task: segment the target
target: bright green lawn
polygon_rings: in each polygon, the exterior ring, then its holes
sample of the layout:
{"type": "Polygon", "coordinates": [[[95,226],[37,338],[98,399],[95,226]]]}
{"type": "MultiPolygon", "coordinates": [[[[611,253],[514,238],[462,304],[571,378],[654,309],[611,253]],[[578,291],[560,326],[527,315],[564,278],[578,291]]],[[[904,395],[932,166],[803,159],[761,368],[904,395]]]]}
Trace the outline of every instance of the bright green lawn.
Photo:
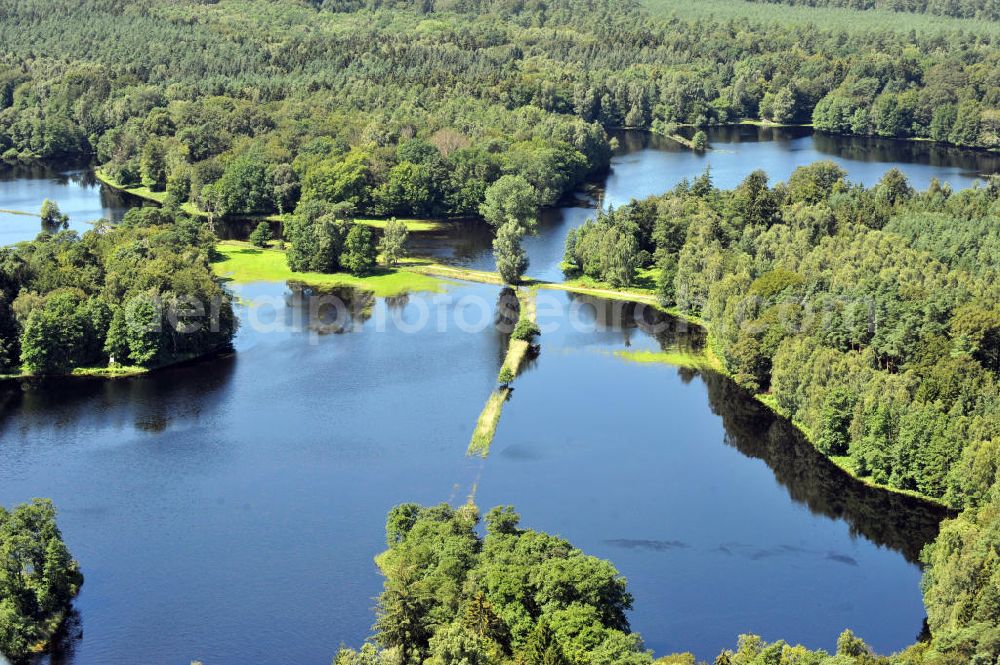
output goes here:
{"type": "MultiPolygon", "coordinates": [[[[641,268],[636,271],[635,282],[632,286],[623,289],[619,289],[608,284],[584,275],[579,275],[575,277],[566,279],[563,283],[572,286],[594,289],[602,289],[650,294],[655,293],[660,272],[658,268],[641,268]]],[[[560,265],[565,269],[569,266],[564,262],[560,265]]]]}
{"type": "Polygon", "coordinates": [[[236,283],[263,281],[281,282],[294,281],[317,286],[350,286],[373,292],[377,296],[392,296],[415,291],[428,291],[439,292],[445,290],[447,283],[436,278],[404,270],[378,267],[370,276],[358,277],[345,273],[328,274],[318,273],[298,273],[290,271],[283,251],[275,249],[258,249],[244,242],[234,241],[221,241],[216,248],[224,258],[214,263],[213,268],[217,274],[236,283]]]}

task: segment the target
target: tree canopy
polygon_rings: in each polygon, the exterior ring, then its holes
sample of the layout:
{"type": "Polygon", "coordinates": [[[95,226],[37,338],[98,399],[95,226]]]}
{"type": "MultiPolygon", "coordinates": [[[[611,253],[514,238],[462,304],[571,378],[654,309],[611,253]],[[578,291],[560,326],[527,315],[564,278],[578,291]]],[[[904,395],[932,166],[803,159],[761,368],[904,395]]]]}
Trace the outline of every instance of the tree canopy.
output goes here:
{"type": "MultiPolygon", "coordinates": [[[[820,131],[904,138],[914,137],[987,148],[1000,147],[1000,70],[994,37],[976,32],[851,30],[758,21],[751,10],[735,18],[656,17],[631,0],[554,0],[546,3],[428,0],[422,2],[257,0],[183,1],[151,4],[137,1],[0,0],[0,38],[6,50],[0,65],[0,156],[7,160],[78,157],[96,158],[106,176],[119,184],[169,192],[177,205],[189,201],[214,214],[241,215],[291,211],[301,199],[353,205],[360,214],[425,216],[500,214],[487,193],[508,177],[531,184],[537,205],[550,205],[608,164],[612,145],[605,128],[703,126],[748,118],[779,122],[812,122],[820,131]]],[[[894,3],[876,0],[846,4],[976,16],[990,15],[996,10],[964,1],[894,3]]]]}
{"type": "Polygon", "coordinates": [[[56,523],[56,512],[50,500],[38,499],[10,510],[0,507],[0,654],[16,662],[24,661],[37,645],[46,643],[67,612],[83,581],[77,562],[72,559],[56,523]]]}
{"type": "Polygon", "coordinates": [[[60,374],[82,367],[96,367],[108,364],[151,366],[194,357],[229,344],[237,325],[229,296],[209,267],[216,239],[203,222],[171,210],[143,208],[129,211],[120,225],[113,227],[103,222],[81,236],[74,231],[43,232],[36,240],[0,249],[0,370],[7,373],[60,374]]]}
{"type": "Polygon", "coordinates": [[[471,504],[455,509],[443,504],[429,508],[405,503],[391,510],[385,527],[389,548],[375,559],[386,581],[378,603],[374,642],[358,652],[344,648],[334,661],[339,665],[357,665],[370,662],[427,663],[438,665],[457,663],[565,664],[586,662],[650,664],[653,658],[644,650],[639,636],[630,632],[626,613],[633,603],[624,579],[610,563],[586,555],[561,538],[519,527],[519,517],[511,507],[497,507],[487,513],[485,537],[478,534],[479,510],[471,504]]]}

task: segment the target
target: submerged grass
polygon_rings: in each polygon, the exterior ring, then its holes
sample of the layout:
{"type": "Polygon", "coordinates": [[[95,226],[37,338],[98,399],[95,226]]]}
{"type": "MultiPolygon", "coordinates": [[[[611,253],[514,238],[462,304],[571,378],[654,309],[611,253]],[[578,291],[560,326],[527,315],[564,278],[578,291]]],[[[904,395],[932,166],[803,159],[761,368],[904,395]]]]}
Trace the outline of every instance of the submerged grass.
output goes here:
{"type": "Polygon", "coordinates": [[[9,209],[4,209],[0,208],[0,213],[5,214],[9,214],[14,215],[36,217],[42,217],[39,213],[9,209]]]}
{"type": "Polygon", "coordinates": [[[517,289],[517,296],[521,307],[520,314],[520,318],[526,318],[532,322],[537,322],[536,309],[536,287],[517,289]]]}
{"type": "Polygon", "coordinates": [[[276,249],[261,249],[240,241],[221,241],[217,246],[217,251],[222,255],[222,259],[213,263],[213,269],[216,274],[237,283],[246,283],[260,281],[283,282],[294,281],[313,286],[349,286],[369,291],[380,297],[393,296],[419,291],[441,292],[446,289],[446,282],[431,276],[401,269],[377,268],[370,275],[359,277],[346,273],[299,273],[291,271],[287,264],[284,251],[276,249]]]}
{"type": "Polygon", "coordinates": [[[409,259],[401,263],[401,269],[417,274],[428,276],[490,284],[502,285],[503,281],[497,272],[482,271],[446,265],[421,259],[409,259]]]}
{"type": "MultiPolygon", "coordinates": [[[[510,338],[503,368],[507,368],[515,378],[519,374],[528,355],[531,345],[529,341],[510,338]]],[[[520,319],[526,319],[532,322],[536,322],[536,301],[534,288],[522,288],[517,290],[517,296],[520,303],[520,319]]]]}
{"type": "Polygon", "coordinates": [[[642,363],[652,363],[663,364],[699,370],[707,370],[719,371],[721,368],[716,358],[707,352],[695,353],[680,351],[616,351],[615,356],[631,362],[642,363]]]}
{"type": "MultiPolygon", "coordinates": [[[[508,400],[512,390],[507,383],[491,393],[479,418],[468,447],[467,454],[486,457],[489,453],[504,403],[508,400]]],[[[522,368],[531,348],[530,341],[511,338],[508,343],[508,348],[500,372],[501,377],[506,373],[515,380],[522,368]]],[[[518,288],[517,295],[520,305],[520,318],[535,322],[536,316],[535,288],[518,288]]],[[[498,377],[498,382],[502,383],[502,379],[498,377]]]]}
{"type": "MultiPolygon", "coordinates": [[[[507,353],[502,367],[509,369],[512,375],[516,378],[520,371],[531,347],[531,342],[524,340],[511,338],[508,343],[507,353]]],[[[519,288],[516,293],[520,304],[519,319],[526,319],[532,322],[536,322],[536,290],[532,288],[519,288]]]]}
{"type": "Polygon", "coordinates": [[[511,392],[511,388],[501,388],[492,392],[484,408],[479,417],[468,448],[467,455],[479,455],[484,457],[488,455],[504,405],[511,392]]]}
{"type": "MultiPolygon", "coordinates": [[[[699,149],[695,146],[694,141],[676,133],[661,133],[659,134],[693,151],[699,151],[699,149]]],[[[701,152],[706,152],[711,150],[711,147],[707,145],[701,149],[701,152]]]]}
{"type": "Polygon", "coordinates": [[[530,345],[527,341],[521,340],[511,340],[508,345],[508,349],[503,366],[509,369],[514,376],[517,376],[527,356],[530,345]]]}

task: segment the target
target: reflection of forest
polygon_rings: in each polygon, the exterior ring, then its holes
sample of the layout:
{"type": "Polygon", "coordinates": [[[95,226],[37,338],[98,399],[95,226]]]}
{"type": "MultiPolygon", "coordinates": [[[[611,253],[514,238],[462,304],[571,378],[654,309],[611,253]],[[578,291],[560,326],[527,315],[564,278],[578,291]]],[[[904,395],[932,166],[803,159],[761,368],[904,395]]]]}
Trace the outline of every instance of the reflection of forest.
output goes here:
{"type": "MultiPolygon", "coordinates": [[[[321,334],[338,334],[355,330],[365,323],[372,315],[376,299],[373,293],[348,287],[330,287],[318,288],[294,282],[289,282],[290,293],[286,299],[288,305],[291,324],[298,330],[307,330],[321,334]]],[[[400,303],[398,299],[390,303],[390,307],[398,307],[400,303]]]]}
{"type": "MultiPolygon", "coordinates": [[[[711,372],[699,372],[682,368],[678,370],[686,382],[698,376],[707,384],[710,409],[722,418],[726,433],[726,442],[747,456],[763,460],[795,501],[806,504],[813,513],[847,521],[853,534],[860,535],[877,544],[899,551],[909,562],[917,563],[922,548],[936,537],[940,521],[950,514],[946,509],[909,496],[870,487],[850,476],[817,451],[804,435],[787,420],[776,415],[752,395],[724,376],[711,372]]],[[[621,330],[626,334],[637,329],[655,338],[663,351],[699,352],[706,345],[706,334],[702,328],[649,307],[644,307],[635,303],[571,294],[571,299],[587,304],[599,328],[621,330]]]]}
{"type": "Polygon", "coordinates": [[[195,421],[203,414],[209,414],[223,403],[236,369],[237,355],[232,353],[221,353],[126,380],[112,380],[96,377],[55,377],[12,380],[0,383],[0,430],[8,425],[8,419],[24,437],[36,429],[64,430],[70,433],[91,421],[98,422],[103,426],[129,427],[148,432],[163,432],[174,421],[195,421]]]}
{"type": "Polygon", "coordinates": [[[650,305],[621,300],[614,300],[567,292],[570,301],[580,305],[587,312],[584,316],[600,330],[611,330],[624,332],[626,346],[629,345],[629,332],[639,330],[655,339],[663,351],[669,350],[697,353],[704,348],[707,336],[704,329],[683,319],[669,315],[650,305]]]}
{"type": "MultiPolygon", "coordinates": [[[[791,423],[775,414],[726,377],[712,373],[700,373],[707,386],[711,410],[722,418],[726,433],[726,443],[733,446],[745,455],[763,460],[795,501],[806,504],[813,513],[846,520],[853,534],[861,535],[874,543],[900,551],[909,562],[917,562],[922,548],[936,537],[940,520],[949,515],[947,510],[917,499],[870,487],[851,477],[817,451],[791,423]]],[[[694,373],[682,370],[689,380],[694,373]]]]}
{"type": "MultiPolygon", "coordinates": [[[[937,167],[961,166],[963,171],[980,174],[1000,172],[1000,155],[984,151],[922,141],[912,141],[877,137],[832,135],[816,132],[804,127],[772,127],[744,125],[710,127],[708,134],[710,143],[731,144],[769,142],[786,142],[813,134],[813,149],[822,154],[862,162],[921,164],[937,167]]],[[[678,152],[688,149],[668,138],[647,132],[619,131],[612,133],[620,144],[619,153],[630,153],[645,149],[678,152]]],[[[690,138],[696,130],[681,127],[679,133],[690,138]]]]}
{"type": "Polygon", "coordinates": [[[850,137],[836,136],[816,133],[814,145],[819,152],[857,161],[892,163],[896,162],[922,164],[938,167],[948,167],[954,165],[962,165],[963,170],[975,173],[993,173],[1000,170],[1000,156],[987,152],[934,143],[856,136],[850,137]]]}

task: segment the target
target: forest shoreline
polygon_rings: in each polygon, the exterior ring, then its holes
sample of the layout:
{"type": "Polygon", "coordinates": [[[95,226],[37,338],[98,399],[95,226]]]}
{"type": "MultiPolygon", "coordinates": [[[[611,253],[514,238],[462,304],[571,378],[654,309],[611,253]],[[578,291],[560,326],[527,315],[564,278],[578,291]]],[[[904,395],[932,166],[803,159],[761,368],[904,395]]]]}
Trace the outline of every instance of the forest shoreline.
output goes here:
{"type": "MultiPolygon", "coordinates": [[[[625,358],[636,362],[662,362],[667,364],[684,365],[700,369],[708,369],[732,378],[714,351],[715,343],[711,328],[702,320],[672,308],[662,306],[652,292],[617,289],[601,284],[594,285],[572,282],[551,282],[536,280],[526,276],[522,284],[540,288],[558,290],[621,300],[628,300],[652,306],[665,313],[704,328],[708,336],[704,360],[667,354],[657,357],[625,358]]],[[[502,281],[497,273],[450,266],[417,259],[412,264],[399,266],[399,271],[439,278],[500,285],[502,281]]],[[[938,507],[948,507],[943,501],[916,491],[892,487],[858,475],[840,458],[823,455],[850,477],[870,487],[917,499],[938,507]]],[[[815,439],[802,424],[789,418],[767,393],[753,393],[754,398],[777,415],[790,421],[815,448],[815,439]]],[[[802,127],[811,129],[811,124],[782,124],[761,120],[744,119],[712,126],[802,127]]],[[[982,148],[973,148],[927,139],[904,137],[895,140],[931,143],[946,148],[967,149],[982,153],[994,154],[998,151],[982,148]]],[[[95,170],[99,180],[113,188],[133,195],[131,190],[119,187],[95,170]]],[[[648,133],[673,138],[669,135],[645,129],[648,133]]],[[[852,134],[829,134],[848,138],[859,136],[852,134]]],[[[157,198],[151,193],[147,200],[162,203],[157,198]]],[[[197,211],[202,217],[207,213],[197,211]]],[[[813,129],[812,132],[827,134],[813,129]]],[[[433,222],[438,220],[421,220],[433,222]]]]}
{"type": "Polygon", "coordinates": [[[163,363],[147,367],[140,366],[124,365],[101,367],[78,367],[64,373],[34,374],[30,373],[10,374],[0,374],[0,385],[23,381],[42,380],[84,380],[93,379],[109,381],[113,381],[149,375],[163,370],[191,365],[223,357],[235,352],[230,343],[213,348],[202,353],[194,354],[163,363]]]}
{"type": "MultiPolygon", "coordinates": [[[[925,137],[904,137],[863,134],[830,132],[816,129],[814,123],[781,123],[759,118],[742,118],[731,122],[717,123],[702,126],[689,123],[673,123],[676,128],[700,129],[750,127],[773,129],[807,129],[813,134],[846,139],[874,139],[923,144],[946,149],[960,150],[989,155],[1000,155],[1000,148],[960,145],[925,137]]],[[[93,165],[92,169],[95,177],[99,182],[116,192],[163,206],[167,192],[154,192],[145,186],[131,187],[120,184],[104,172],[100,166],[93,165]]],[[[447,217],[425,217],[415,216],[402,219],[411,232],[435,231],[441,230],[444,224],[469,218],[463,216],[447,217]]],[[[639,131],[669,139],[691,150],[695,150],[691,139],[675,133],[666,133],[651,127],[633,127],[623,126],[606,127],[606,131],[639,131]]],[[[289,214],[274,213],[270,214],[247,215],[243,214],[225,217],[220,221],[243,222],[266,222],[280,224],[285,222],[289,214]]],[[[360,217],[354,221],[376,228],[382,228],[388,218],[368,216],[360,217]]],[[[206,218],[210,215],[189,201],[180,206],[183,211],[194,216],[206,218]]],[[[46,164],[46,160],[35,160],[41,164],[46,164]]],[[[575,192],[569,192],[566,197],[572,197],[575,192]]]]}
{"type": "MultiPolygon", "coordinates": [[[[676,308],[663,306],[650,294],[620,289],[616,290],[621,299],[647,304],[670,316],[683,320],[704,330],[708,336],[702,355],[665,353],[648,355],[620,353],[620,357],[631,362],[659,363],[688,368],[700,371],[711,371],[733,380],[733,375],[725,367],[716,350],[716,339],[711,326],[701,319],[687,315],[676,308]]],[[[787,420],[814,448],[821,455],[835,465],[852,479],[874,489],[886,491],[919,500],[933,506],[951,509],[944,501],[918,492],[878,483],[867,477],[857,475],[845,462],[845,458],[839,458],[822,453],[816,446],[816,439],[803,425],[782,411],[768,393],[749,392],[753,398],[781,418],[787,420]]],[[[562,289],[569,291],[601,297],[609,297],[609,291],[616,291],[609,286],[606,290],[584,287],[562,289]]],[[[558,289],[558,283],[541,287],[558,289]]]]}
{"type": "MultiPolygon", "coordinates": [[[[744,118],[730,122],[699,125],[691,123],[673,123],[675,127],[702,130],[718,128],[754,127],[766,129],[808,129],[812,134],[844,139],[872,139],[929,145],[945,149],[964,150],[987,155],[1000,155],[1000,148],[989,148],[980,146],[960,145],[927,137],[909,136],[882,136],[869,134],[842,133],[825,131],[815,128],[814,122],[802,123],[782,123],[762,119],[744,118]]],[[[607,128],[616,131],[639,131],[670,139],[689,149],[694,150],[691,140],[678,134],[658,131],[652,127],[639,127],[619,126],[607,128]]]]}

